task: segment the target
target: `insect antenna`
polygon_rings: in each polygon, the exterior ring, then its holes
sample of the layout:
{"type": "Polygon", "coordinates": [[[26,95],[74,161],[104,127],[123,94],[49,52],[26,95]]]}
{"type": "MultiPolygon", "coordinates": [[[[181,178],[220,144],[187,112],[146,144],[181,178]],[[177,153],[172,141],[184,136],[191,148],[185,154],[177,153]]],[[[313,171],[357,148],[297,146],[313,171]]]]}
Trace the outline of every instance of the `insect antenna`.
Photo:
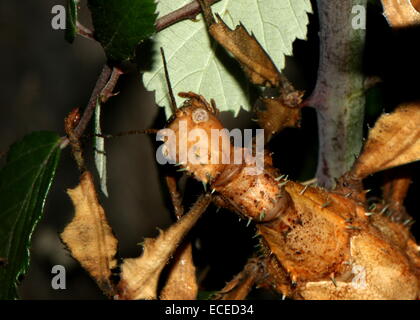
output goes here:
{"type": "Polygon", "coordinates": [[[130,135],[147,134],[157,134],[159,130],[157,129],[146,129],[142,130],[133,130],[121,132],[113,134],[94,134],[95,137],[99,137],[107,139],[111,139],[112,138],[126,136],[130,135]]]}
{"type": "Polygon", "coordinates": [[[177,108],[177,107],[171,84],[168,71],[167,64],[164,51],[162,47],[160,49],[163,61],[165,76],[166,81],[168,88],[170,98],[171,108],[172,114],[175,115],[177,108]]]}

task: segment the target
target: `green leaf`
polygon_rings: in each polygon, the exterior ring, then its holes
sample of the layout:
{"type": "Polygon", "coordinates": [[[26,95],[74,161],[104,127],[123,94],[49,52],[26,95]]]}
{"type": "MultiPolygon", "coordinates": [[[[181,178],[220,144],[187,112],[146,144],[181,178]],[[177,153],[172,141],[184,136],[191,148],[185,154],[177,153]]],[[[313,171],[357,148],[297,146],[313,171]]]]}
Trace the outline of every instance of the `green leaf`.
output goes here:
{"type": "MultiPolygon", "coordinates": [[[[198,21],[189,20],[180,22],[158,33],[155,38],[156,53],[161,46],[165,50],[171,82],[175,93],[192,91],[203,96],[208,100],[214,99],[220,111],[231,111],[236,115],[242,106],[246,111],[251,109],[247,87],[237,80],[225,63],[220,60],[220,51],[208,35],[202,14],[197,16],[198,21]]],[[[296,38],[306,39],[308,19],[307,13],[312,11],[310,0],[223,0],[212,6],[213,12],[219,14],[228,26],[232,29],[241,22],[249,32],[254,34],[256,38],[270,56],[278,69],[282,70],[285,65],[285,55],[292,55],[292,44],[296,38]]],[[[167,116],[171,114],[167,87],[165,81],[162,59],[158,57],[151,71],[144,73],[143,80],[147,90],[156,90],[156,101],[158,105],[164,106],[167,116]]],[[[157,8],[160,17],[181,7],[192,0],[159,0],[157,8]]],[[[176,97],[178,106],[182,103],[182,98],[176,97]]]]}
{"type": "Polygon", "coordinates": [[[153,0],[88,0],[88,4],[91,11],[93,24],[96,38],[102,45],[109,59],[115,61],[123,61],[133,58],[136,46],[155,32],[156,6],[153,0]]]}
{"type": "Polygon", "coordinates": [[[68,0],[67,2],[66,19],[66,23],[65,38],[69,43],[73,43],[75,36],[77,32],[77,27],[76,25],[78,17],[77,18],[78,12],[78,8],[77,8],[79,0],[68,0]]]}
{"type": "Polygon", "coordinates": [[[98,98],[95,109],[94,128],[94,135],[95,133],[94,142],[94,156],[96,169],[97,169],[100,181],[100,186],[101,190],[106,197],[108,197],[107,184],[107,174],[106,165],[107,159],[105,151],[105,140],[103,137],[97,136],[102,134],[101,125],[100,120],[101,122],[101,106],[99,98],[98,98]]]}
{"type": "Polygon", "coordinates": [[[0,268],[0,299],[15,299],[17,295],[16,290],[20,277],[27,272],[29,265],[29,250],[31,238],[35,227],[42,215],[44,204],[57,167],[60,155],[60,138],[56,133],[48,132],[36,132],[26,136],[20,141],[12,145],[8,154],[6,164],[0,171],[0,254],[3,264],[0,268]]]}

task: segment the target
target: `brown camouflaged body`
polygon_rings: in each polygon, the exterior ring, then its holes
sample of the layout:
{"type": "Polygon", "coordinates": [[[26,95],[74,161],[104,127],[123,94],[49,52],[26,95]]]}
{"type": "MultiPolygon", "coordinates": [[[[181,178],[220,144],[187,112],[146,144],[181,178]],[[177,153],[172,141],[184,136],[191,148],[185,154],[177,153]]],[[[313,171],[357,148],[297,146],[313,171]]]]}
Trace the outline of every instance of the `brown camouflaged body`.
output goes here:
{"type": "MultiPolygon", "coordinates": [[[[364,197],[359,195],[351,198],[316,187],[308,187],[282,178],[276,180],[276,169],[272,168],[270,158],[266,157],[264,172],[259,175],[246,175],[244,169],[247,165],[210,164],[183,164],[184,168],[197,179],[209,184],[216,192],[218,205],[229,208],[244,216],[256,221],[268,259],[267,270],[270,276],[270,285],[281,293],[299,299],[419,299],[420,256],[419,248],[411,236],[408,227],[398,224],[379,214],[367,215],[364,203],[358,201],[364,197]]],[[[177,132],[179,120],[186,120],[192,128],[198,127],[207,131],[224,128],[215,115],[215,109],[206,102],[203,97],[189,93],[183,96],[189,98],[167,127],[177,132]],[[205,110],[208,114],[208,121],[196,123],[192,116],[197,109],[205,110]]],[[[188,142],[190,146],[195,142],[188,142]]]]}

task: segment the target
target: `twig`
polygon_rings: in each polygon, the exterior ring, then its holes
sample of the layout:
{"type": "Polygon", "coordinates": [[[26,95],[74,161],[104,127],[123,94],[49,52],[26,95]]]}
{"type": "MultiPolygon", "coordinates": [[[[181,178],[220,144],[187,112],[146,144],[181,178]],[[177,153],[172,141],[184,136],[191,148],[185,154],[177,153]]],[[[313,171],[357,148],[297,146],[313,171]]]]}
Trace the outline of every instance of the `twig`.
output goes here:
{"type": "Polygon", "coordinates": [[[99,95],[103,89],[106,85],[112,73],[112,69],[106,64],[103,68],[96,83],[86,108],[83,114],[79,123],[74,131],[75,136],[80,137],[85,130],[93,114],[97,101],[99,95]]]}
{"type": "MultiPolygon", "coordinates": [[[[176,23],[185,20],[194,19],[201,11],[200,5],[198,0],[193,0],[193,1],[174,11],[167,14],[162,17],[157,19],[155,25],[157,33],[176,23]]],[[[82,36],[91,40],[96,40],[94,37],[94,31],[81,24],[78,20],[76,23],[77,33],[82,36]]],[[[210,0],[207,2],[211,5],[222,0],[210,0]]]]}
{"type": "Polygon", "coordinates": [[[102,89],[100,94],[101,102],[104,103],[108,101],[108,99],[118,94],[119,93],[114,93],[113,91],[117,83],[119,78],[123,73],[123,71],[116,67],[112,68],[112,72],[110,77],[104,88],[102,89]]]}
{"type": "Polygon", "coordinates": [[[96,106],[97,100],[100,99],[104,104],[113,94],[113,90],[122,72],[121,70],[115,67],[112,69],[106,64],[103,68],[90,97],[87,107],[86,107],[82,116],[80,116],[78,109],[73,110],[65,120],[65,130],[67,135],[60,144],[60,148],[63,149],[69,144],[71,145],[73,155],[77,163],[79,170],[83,171],[85,169],[85,165],[82,153],[82,149],[80,139],[86,129],[88,124],[92,117],[96,106]]]}
{"type": "MultiPolygon", "coordinates": [[[[79,137],[75,135],[74,130],[78,124],[80,119],[80,115],[79,108],[75,108],[67,116],[64,121],[64,126],[68,141],[71,146],[73,156],[76,162],[78,167],[81,172],[85,171],[85,162],[83,156],[82,149],[79,137]]],[[[63,145],[63,142],[60,144],[63,145]]]]}
{"type": "MultiPolygon", "coordinates": [[[[194,19],[201,11],[201,9],[198,1],[192,1],[192,2],[160,18],[156,22],[156,27],[157,33],[168,27],[180,21],[190,19],[194,19]]],[[[210,0],[207,2],[211,5],[221,0],[210,0]]]]}
{"type": "Polygon", "coordinates": [[[211,9],[211,1],[209,0],[198,0],[199,3],[206,23],[208,28],[216,22],[211,9]]]}
{"type": "Polygon", "coordinates": [[[112,69],[106,64],[103,68],[99,77],[93,90],[87,106],[81,118],[79,123],[75,129],[74,133],[76,137],[81,137],[91,119],[96,106],[97,99],[100,97],[102,102],[105,102],[113,95],[112,92],[116,84],[118,79],[122,73],[122,71],[115,67],[112,69]]]}

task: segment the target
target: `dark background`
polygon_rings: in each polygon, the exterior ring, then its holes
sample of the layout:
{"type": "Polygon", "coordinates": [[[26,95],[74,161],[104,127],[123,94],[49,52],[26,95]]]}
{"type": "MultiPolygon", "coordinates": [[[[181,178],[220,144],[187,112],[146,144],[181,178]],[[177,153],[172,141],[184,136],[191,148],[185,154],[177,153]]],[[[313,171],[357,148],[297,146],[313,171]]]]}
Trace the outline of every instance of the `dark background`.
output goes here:
{"type": "MultiPolygon", "coordinates": [[[[63,119],[72,108],[85,106],[105,60],[104,52],[97,43],[80,37],[71,45],[64,41],[64,32],[51,29],[51,7],[66,1],[26,1],[2,0],[0,4],[0,61],[2,73],[0,79],[0,152],[6,152],[10,144],[35,130],[52,130],[64,135],[63,119]]],[[[162,167],[156,164],[154,138],[136,135],[107,141],[109,198],[100,197],[108,218],[118,239],[121,257],[134,257],[140,254],[139,243],[146,237],[157,236],[157,227],[165,228],[173,222],[172,210],[162,178],[162,167]]],[[[96,285],[64,249],[58,235],[71,218],[73,209],[65,190],[78,184],[78,172],[68,149],[63,152],[57,175],[47,202],[44,216],[34,233],[30,270],[19,289],[23,299],[81,299],[104,298],[96,285]],[[56,264],[65,265],[67,272],[67,290],[53,290],[51,286],[51,268],[56,264]]],[[[367,93],[366,130],[383,111],[391,111],[399,102],[420,98],[418,75],[420,67],[418,60],[420,53],[416,44],[419,38],[418,28],[392,32],[381,13],[381,7],[373,1],[369,6],[365,66],[365,74],[379,76],[385,81],[367,93]]],[[[202,289],[208,291],[218,290],[239,271],[251,253],[255,242],[252,238],[254,230],[232,213],[210,207],[191,233],[199,275],[203,278],[202,289]]],[[[108,133],[147,128],[159,128],[164,124],[162,110],[154,105],[153,93],[144,91],[139,74],[133,73],[122,77],[116,90],[121,92],[103,107],[103,130],[108,133]]],[[[269,149],[275,152],[275,165],[294,179],[305,180],[313,177],[316,168],[317,132],[315,112],[311,109],[304,109],[302,129],[287,129],[270,142],[269,149]]],[[[308,41],[297,40],[294,45],[294,58],[288,58],[285,72],[296,87],[310,93],[315,83],[318,57],[318,26],[315,14],[310,16],[308,41]]],[[[226,127],[252,128],[251,115],[242,111],[236,120],[228,113],[221,115],[226,127]]],[[[419,182],[414,182],[406,201],[408,212],[418,219],[418,206],[419,182]]],[[[193,181],[187,181],[185,201],[188,206],[203,189],[193,181]]],[[[81,21],[86,25],[90,25],[88,12],[82,0],[81,21]]],[[[419,163],[407,166],[414,176],[419,177],[419,163]]],[[[380,173],[367,182],[369,188],[382,178],[380,173]]],[[[92,157],[92,148],[87,138],[86,149],[88,159],[92,157]]],[[[276,298],[256,291],[253,296],[276,298]]],[[[419,234],[419,227],[414,224],[414,234],[419,234]]],[[[372,195],[380,193],[375,187],[372,195]]]]}

